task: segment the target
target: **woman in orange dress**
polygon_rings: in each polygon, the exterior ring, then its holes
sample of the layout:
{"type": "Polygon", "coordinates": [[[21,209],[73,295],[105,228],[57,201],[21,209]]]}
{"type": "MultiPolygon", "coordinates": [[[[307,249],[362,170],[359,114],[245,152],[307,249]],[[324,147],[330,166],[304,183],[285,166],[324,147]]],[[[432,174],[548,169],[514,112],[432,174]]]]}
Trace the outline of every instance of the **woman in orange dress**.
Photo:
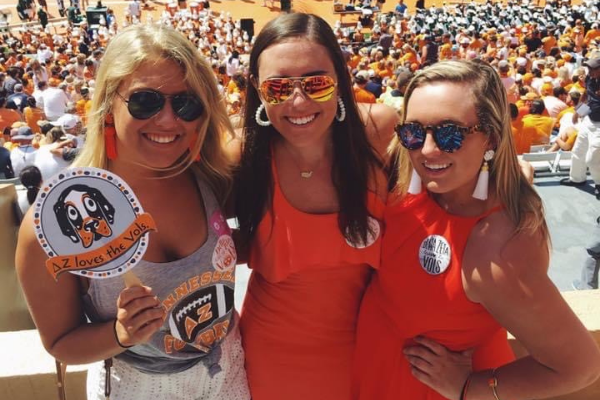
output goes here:
{"type": "Polygon", "coordinates": [[[352,86],[344,59],[330,26],[318,16],[297,13],[282,16],[268,23],[257,37],[250,58],[250,76],[244,124],[245,132],[241,164],[236,183],[236,214],[240,224],[241,244],[249,249],[248,265],[253,269],[242,311],[241,326],[251,396],[255,400],[302,400],[311,399],[348,400],[350,396],[351,365],[355,346],[355,331],[359,305],[373,267],[379,265],[383,207],[387,189],[386,179],[381,169],[381,157],[390,141],[397,118],[393,109],[381,104],[358,105],[353,101],[352,86]]]}
{"type": "Polygon", "coordinates": [[[600,374],[600,352],[593,339],[565,302],[547,274],[549,259],[549,233],[544,219],[542,201],[520,172],[512,139],[506,94],[498,74],[486,63],[470,61],[448,61],[433,65],[416,76],[405,92],[405,119],[398,127],[396,188],[390,195],[384,218],[386,229],[383,241],[381,266],[364,296],[359,319],[353,384],[355,399],[457,400],[462,399],[493,400],[503,399],[520,400],[556,396],[577,390],[595,381],[600,374]],[[516,361],[507,342],[507,329],[523,344],[529,355],[516,361]],[[456,98],[461,98],[461,107],[456,106],[456,98]]]}

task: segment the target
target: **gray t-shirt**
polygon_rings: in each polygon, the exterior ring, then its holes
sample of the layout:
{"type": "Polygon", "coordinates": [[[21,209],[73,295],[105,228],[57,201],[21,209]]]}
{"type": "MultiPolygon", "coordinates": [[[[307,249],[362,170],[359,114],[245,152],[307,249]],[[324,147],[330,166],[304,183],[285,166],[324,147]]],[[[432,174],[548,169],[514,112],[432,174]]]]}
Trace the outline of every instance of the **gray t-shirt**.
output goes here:
{"type": "MultiPolygon", "coordinates": [[[[221,351],[219,344],[230,330],[239,328],[233,325],[236,252],[226,221],[210,188],[198,180],[198,184],[201,191],[208,224],[208,232],[206,242],[190,255],[182,259],[165,263],[154,263],[143,260],[132,270],[144,284],[151,287],[169,313],[162,328],[154,334],[148,343],[134,346],[116,357],[145,373],[173,373],[183,371],[203,360],[209,367],[218,363],[221,351]]],[[[91,279],[88,292],[84,297],[85,311],[92,323],[115,319],[117,298],[125,286],[122,277],[91,279]]]]}

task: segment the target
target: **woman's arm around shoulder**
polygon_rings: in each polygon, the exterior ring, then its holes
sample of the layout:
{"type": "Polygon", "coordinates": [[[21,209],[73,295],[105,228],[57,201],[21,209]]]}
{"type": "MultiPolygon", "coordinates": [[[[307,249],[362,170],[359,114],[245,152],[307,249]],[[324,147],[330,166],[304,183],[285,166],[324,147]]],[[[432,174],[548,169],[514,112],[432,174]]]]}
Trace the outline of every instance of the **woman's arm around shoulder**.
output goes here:
{"type": "Polygon", "coordinates": [[[226,154],[232,164],[236,166],[240,163],[241,157],[242,148],[243,140],[243,128],[236,128],[234,131],[234,137],[228,138],[224,141],[224,146],[223,150],[226,154]]]}
{"type": "Polygon", "coordinates": [[[368,139],[371,145],[374,149],[384,165],[387,164],[389,158],[388,149],[395,132],[394,128],[400,121],[399,116],[395,109],[387,105],[379,103],[368,104],[359,102],[358,106],[367,134],[368,139]]]}
{"type": "MultiPolygon", "coordinates": [[[[46,270],[45,262],[47,257],[37,241],[34,228],[31,208],[21,224],[16,253],[16,266],[17,274],[28,304],[30,312],[38,330],[43,344],[47,351],[57,359],[68,364],[79,364],[97,361],[111,357],[125,350],[121,345],[137,344],[140,340],[140,336],[133,337],[128,334],[134,324],[132,317],[134,313],[141,323],[147,313],[143,306],[148,302],[147,288],[137,287],[124,290],[118,300],[119,314],[130,313],[129,318],[123,315],[118,316],[118,325],[114,320],[104,323],[87,323],[84,314],[82,300],[82,291],[77,276],[69,273],[62,274],[56,282],[46,270]]],[[[151,329],[156,325],[146,318],[147,325],[144,329],[151,329]]]]}
{"type": "MultiPolygon", "coordinates": [[[[547,274],[549,262],[549,243],[539,232],[515,232],[513,223],[503,211],[491,215],[480,222],[472,232],[465,252],[463,264],[463,284],[468,297],[473,301],[480,303],[493,315],[495,319],[522,343],[530,355],[497,369],[498,391],[502,393],[502,398],[520,399],[543,398],[572,392],[591,384],[600,376],[600,351],[593,338],[567,304],[547,274]]],[[[474,374],[469,393],[471,398],[488,398],[491,391],[486,381],[491,377],[489,372],[474,374]]]]}

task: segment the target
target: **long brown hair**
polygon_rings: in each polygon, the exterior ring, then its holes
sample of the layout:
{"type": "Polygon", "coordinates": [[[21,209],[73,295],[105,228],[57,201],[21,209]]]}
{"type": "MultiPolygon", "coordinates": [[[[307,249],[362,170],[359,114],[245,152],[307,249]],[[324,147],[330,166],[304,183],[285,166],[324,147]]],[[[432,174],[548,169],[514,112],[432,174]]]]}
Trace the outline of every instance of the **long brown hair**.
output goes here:
{"type": "MultiPolygon", "coordinates": [[[[338,224],[341,233],[352,243],[365,242],[369,231],[368,224],[367,196],[369,179],[378,161],[370,144],[354,98],[351,81],[344,58],[336,38],[329,24],[321,18],[311,14],[294,13],[283,15],[269,22],[256,38],[250,57],[249,72],[254,79],[258,79],[258,60],[264,50],[274,44],[293,39],[303,38],[323,46],[328,52],[335,69],[338,81],[338,94],[344,102],[346,110],[346,118],[342,121],[332,120],[333,157],[332,180],[336,190],[339,205],[338,224]]],[[[254,115],[261,103],[256,87],[248,84],[246,105],[244,116],[244,142],[241,163],[235,179],[235,211],[240,227],[242,245],[247,245],[252,238],[266,210],[270,209],[273,189],[273,179],[271,169],[271,143],[279,134],[273,126],[264,127],[257,124],[254,115]]]]}
{"type": "MultiPolygon", "coordinates": [[[[505,89],[497,72],[486,63],[479,61],[444,61],[435,64],[419,72],[413,79],[406,90],[404,100],[404,116],[406,116],[411,96],[416,88],[437,82],[450,82],[467,85],[470,89],[476,105],[479,122],[495,147],[495,157],[490,163],[490,181],[494,182],[495,194],[505,208],[517,231],[540,231],[545,238],[550,237],[545,220],[542,200],[521,171],[513,141],[508,103],[505,89]]],[[[397,194],[404,195],[407,190],[412,170],[406,148],[405,150],[396,138],[391,146],[396,168],[392,172],[395,179],[393,189],[397,194]]]]}

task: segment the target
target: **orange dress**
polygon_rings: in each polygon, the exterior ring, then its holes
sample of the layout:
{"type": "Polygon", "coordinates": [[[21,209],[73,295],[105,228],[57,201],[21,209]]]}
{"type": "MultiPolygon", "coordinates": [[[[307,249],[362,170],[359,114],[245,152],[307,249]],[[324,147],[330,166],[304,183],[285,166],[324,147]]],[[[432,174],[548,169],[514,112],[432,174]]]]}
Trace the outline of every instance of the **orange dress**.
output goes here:
{"type": "Polygon", "coordinates": [[[414,343],[413,338],[420,335],[436,341],[455,352],[474,348],[473,363],[474,371],[496,367],[512,361],[514,356],[508,344],[506,332],[483,306],[468,299],[462,286],[461,271],[462,259],[468,238],[476,223],[494,210],[480,217],[461,217],[448,214],[425,192],[415,196],[409,195],[402,201],[388,206],[384,218],[386,229],[383,241],[381,266],[375,275],[364,297],[360,312],[357,334],[357,348],[353,373],[353,398],[369,400],[440,400],[445,398],[412,376],[410,365],[401,352],[404,347],[414,343]]]}
{"type": "Polygon", "coordinates": [[[250,253],[249,266],[253,269],[244,302],[240,323],[246,359],[246,369],[253,400],[302,400],[311,399],[346,400],[350,399],[352,359],[355,347],[356,326],[359,306],[370,275],[370,269],[379,267],[382,234],[379,222],[383,216],[384,205],[375,194],[369,193],[368,206],[373,218],[369,219],[374,233],[365,247],[356,248],[348,244],[338,228],[337,214],[308,214],[295,209],[285,198],[279,186],[276,172],[273,167],[274,187],[272,211],[267,213],[259,225],[250,253]]]}

